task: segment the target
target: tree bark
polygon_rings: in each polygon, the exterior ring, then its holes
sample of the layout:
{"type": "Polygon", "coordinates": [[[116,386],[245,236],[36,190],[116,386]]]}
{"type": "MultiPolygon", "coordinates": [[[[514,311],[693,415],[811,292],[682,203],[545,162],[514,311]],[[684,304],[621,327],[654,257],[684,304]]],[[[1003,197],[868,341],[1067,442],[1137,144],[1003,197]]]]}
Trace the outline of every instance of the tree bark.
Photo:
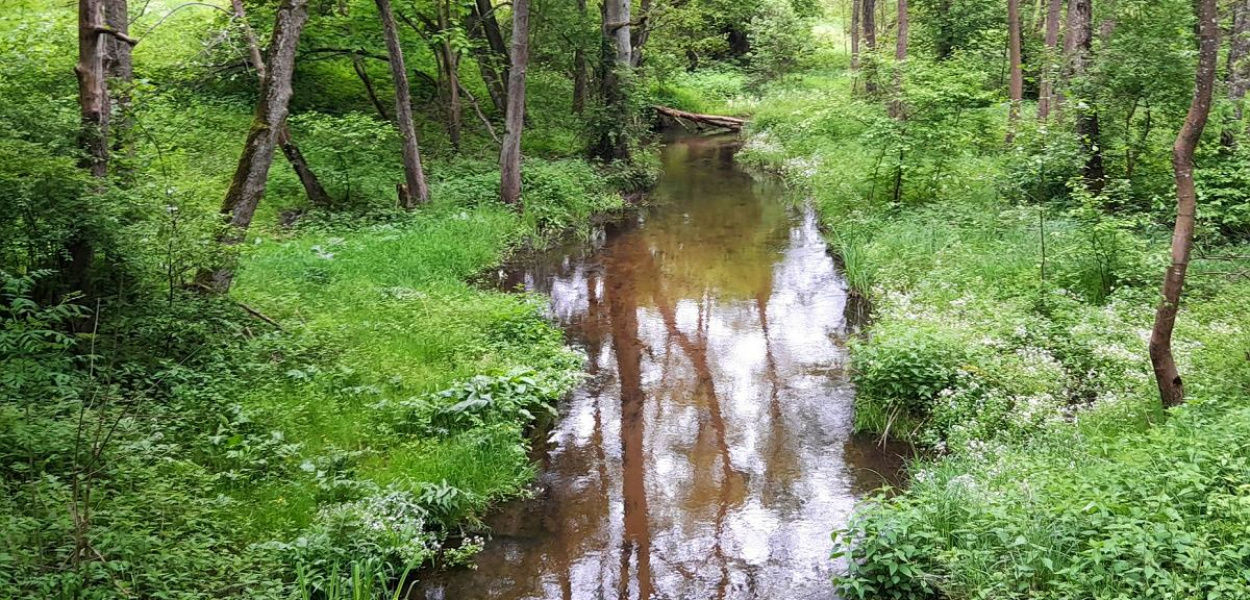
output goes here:
{"type": "Polygon", "coordinates": [[[629,159],[627,132],[626,98],[621,76],[630,70],[632,63],[632,45],[630,31],[630,0],[605,0],[602,5],[602,31],[606,44],[601,67],[601,97],[608,117],[600,128],[592,149],[592,155],[606,161],[629,159]]]}
{"type": "Polygon", "coordinates": [[[1054,93],[1056,69],[1054,67],[1060,27],[1060,19],[1064,0],[1049,0],[1049,4],[1046,17],[1045,34],[1045,57],[1041,77],[1041,84],[1039,92],[1038,119],[1042,121],[1048,120],[1055,97],[1054,93]]]}
{"type": "Polygon", "coordinates": [[[1174,144],[1172,160],[1177,191],[1177,220],[1175,225],[1171,252],[1172,264],[1165,274],[1162,290],[1162,300],[1158,306],[1149,344],[1149,351],[1163,407],[1172,407],[1184,403],[1184,386],[1172,352],[1171,341],[1191,252],[1195,224],[1196,194],[1193,178],[1193,158],[1209,116],[1213,93],[1219,49],[1219,28],[1216,15],[1216,0],[1195,0],[1195,10],[1198,20],[1199,57],[1195,78],[1195,89],[1187,116],[1174,144]]]}
{"type": "Polygon", "coordinates": [[[643,54],[642,50],[646,43],[650,33],[649,21],[652,4],[651,0],[640,0],[639,8],[641,13],[636,21],[632,24],[631,35],[631,67],[635,68],[641,67],[643,54]]]}
{"type": "Polygon", "coordinates": [[[445,87],[447,106],[447,125],[449,137],[453,150],[458,153],[461,147],[462,109],[460,94],[459,71],[459,54],[451,47],[450,32],[450,0],[441,0],[438,5],[438,22],[442,38],[440,46],[441,61],[444,71],[446,83],[445,87]]]}
{"type": "MultiPolygon", "coordinates": [[[[1250,86],[1250,0],[1235,0],[1231,8],[1233,21],[1230,34],[1227,73],[1228,96],[1233,106],[1233,120],[1239,125],[1243,119],[1244,113],[1243,101],[1250,86]]],[[[1227,123],[1221,136],[1224,147],[1234,147],[1241,128],[1227,123]]]]}
{"type": "Polygon", "coordinates": [[[104,4],[102,0],[78,0],[78,59],[76,67],[81,124],[79,143],[85,154],[82,164],[95,178],[107,178],[109,158],[108,131],[110,111],[106,69],[106,52],[104,4]]]}
{"type": "Polygon", "coordinates": [[[371,103],[382,119],[388,121],[392,119],[387,112],[386,107],[377,94],[376,89],[371,78],[368,73],[363,57],[358,54],[353,54],[351,59],[352,61],[353,69],[364,86],[366,93],[371,103]]]}
{"type": "Polygon", "coordinates": [[[861,0],[861,25],[864,36],[864,44],[869,55],[865,76],[865,91],[871,95],[876,93],[878,88],[876,79],[877,75],[876,57],[875,53],[877,48],[876,27],[876,19],[875,15],[876,9],[875,0],[861,0]]]}
{"type": "MultiPolygon", "coordinates": [[[[105,35],[105,71],[109,81],[111,119],[109,136],[113,151],[118,154],[128,156],[133,155],[133,139],[130,131],[132,126],[132,106],[131,87],[134,75],[132,53],[133,47],[129,40],[129,16],[127,0],[104,0],[105,25],[121,36],[105,35]]],[[[112,171],[117,172],[117,164],[112,171]]]]}
{"type": "Polygon", "coordinates": [[[851,31],[851,65],[852,69],[858,69],[860,61],[861,0],[852,0],[851,31]]]}
{"type": "Polygon", "coordinates": [[[909,26],[909,12],[907,0],[898,0],[897,7],[897,29],[895,59],[896,61],[894,77],[894,98],[890,106],[890,113],[893,118],[903,119],[905,115],[905,108],[902,96],[903,92],[903,63],[907,60],[908,50],[909,26]]]}
{"type": "MultiPolygon", "coordinates": [[[[1067,83],[1070,90],[1080,83],[1079,78],[1086,74],[1091,59],[1093,30],[1092,13],[1092,0],[1069,0],[1065,46],[1067,58],[1067,83]]],[[[1100,142],[1100,126],[1096,99],[1086,92],[1076,111],[1076,132],[1085,150],[1086,158],[1083,176],[1087,190],[1096,195],[1101,193],[1105,184],[1105,169],[1100,142]]]]}
{"type": "Polygon", "coordinates": [[[1023,98],[1023,76],[1021,60],[1022,48],[1022,26],[1020,12],[1019,0],[1008,0],[1009,40],[1009,67],[1010,73],[1009,96],[1010,104],[1007,143],[1011,144],[1014,140],[1016,129],[1019,119],[1020,108],[1023,98]]]}
{"type": "Polygon", "coordinates": [[[525,112],[526,74],[529,57],[529,0],[513,0],[512,52],[506,118],[506,131],[500,155],[501,177],[501,199],[507,204],[520,206],[522,182],[521,177],[521,143],[525,112]]]}
{"type": "Polygon", "coordinates": [[[484,83],[493,105],[498,114],[503,114],[506,110],[506,81],[500,74],[499,67],[496,63],[497,57],[490,46],[485,33],[485,23],[480,17],[478,8],[475,3],[465,18],[465,26],[468,37],[476,42],[470,46],[470,51],[478,65],[480,75],[484,83]]]}
{"type": "Polygon", "coordinates": [[[396,103],[396,119],[403,141],[402,151],[405,174],[405,185],[399,187],[400,202],[406,208],[410,209],[428,200],[429,194],[421,161],[412,110],[411,95],[408,78],[396,25],[389,0],[375,0],[382,22],[395,89],[396,103]]]}
{"type": "MultiPolygon", "coordinates": [[[[277,141],[284,155],[295,172],[311,205],[324,208],[332,205],[332,199],[292,138],[285,120],[280,126],[277,141]]],[[[248,21],[242,0],[232,0],[232,7],[235,18],[240,21],[248,48],[249,58],[262,86],[267,76],[267,69],[261,52],[259,43],[248,21]]],[[[358,55],[353,55],[353,59],[359,59],[358,55]]]]}
{"type": "MultiPolygon", "coordinates": [[[[98,189],[103,190],[108,176],[110,155],[109,138],[110,103],[107,80],[106,61],[108,43],[105,38],[105,8],[102,0],[78,0],[78,57],[75,69],[77,77],[80,114],[79,146],[83,152],[80,165],[99,181],[98,189]]],[[[65,243],[67,259],[59,266],[69,290],[91,294],[91,267],[94,261],[95,249],[86,231],[78,226],[65,243]]]]}
{"type": "MultiPolygon", "coordinates": [[[[266,74],[261,83],[259,97],[253,121],[233,178],[222,205],[222,211],[228,218],[228,228],[219,237],[220,242],[230,247],[242,242],[264,193],[275,150],[285,126],[290,98],[293,94],[292,85],[298,42],[308,15],[307,0],[283,0],[276,13],[274,29],[269,46],[266,74]]],[[[201,273],[196,281],[216,293],[227,293],[233,280],[233,265],[221,267],[210,273],[201,273]]]]}
{"type": "Polygon", "coordinates": [[[494,105],[500,114],[506,113],[506,87],[510,79],[508,50],[491,0],[474,0],[473,14],[481,29],[480,35],[487,41],[487,50],[478,55],[479,64],[494,105]]]}

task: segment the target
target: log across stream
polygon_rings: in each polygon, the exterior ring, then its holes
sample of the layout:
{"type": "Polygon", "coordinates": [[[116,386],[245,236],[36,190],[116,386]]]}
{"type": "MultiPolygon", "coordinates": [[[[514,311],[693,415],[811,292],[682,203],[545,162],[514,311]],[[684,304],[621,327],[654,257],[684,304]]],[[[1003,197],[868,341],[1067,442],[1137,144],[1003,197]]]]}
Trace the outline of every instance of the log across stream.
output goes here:
{"type": "Polygon", "coordinates": [[[448,571],[424,582],[413,597],[433,599],[809,599],[833,597],[830,530],[843,524],[859,498],[899,470],[897,454],[851,434],[853,391],[847,376],[847,288],[809,210],[785,201],[780,186],[753,179],[734,164],[735,137],[674,138],[663,151],[664,172],[655,195],[656,205],[593,239],[525,260],[511,271],[509,283],[551,295],[551,311],[587,355],[588,380],[565,404],[544,457],[535,499],[504,507],[492,522],[494,537],[478,560],[478,568],[448,571]]]}

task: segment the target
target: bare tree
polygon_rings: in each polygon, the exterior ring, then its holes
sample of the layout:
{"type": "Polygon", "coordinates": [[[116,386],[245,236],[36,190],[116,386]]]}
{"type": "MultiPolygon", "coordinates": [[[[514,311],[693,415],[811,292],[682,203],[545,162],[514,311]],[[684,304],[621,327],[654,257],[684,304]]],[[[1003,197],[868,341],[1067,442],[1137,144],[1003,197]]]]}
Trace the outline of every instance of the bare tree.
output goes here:
{"type": "Polygon", "coordinates": [[[1187,270],[1193,241],[1196,207],[1196,194],[1193,176],[1193,158],[1209,116],[1213,94],[1219,50],[1219,27],[1217,21],[1216,0],[1194,0],[1198,23],[1199,58],[1195,78],[1195,87],[1189,111],[1174,144],[1172,160],[1177,193],[1177,216],[1171,248],[1172,263],[1166,272],[1162,289],[1162,300],[1158,306],[1149,344],[1149,352],[1163,407],[1174,407],[1184,402],[1184,386],[1172,352],[1171,341],[1187,270]]]}
{"type": "Polygon", "coordinates": [[[394,17],[389,0],[375,0],[383,26],[396,97],[396,118],[403,140],[402,150],[406,184],[398,186],[400,203],[406,208],[411,208],[428,200],[429,194],[421,161],[412,110],[411,96],[405,64],[394,17]]]}
{"type": "MultiPolygon", "coordinates": [[[[219,236],[219,241],[228,246],[236,245],[242,242],[264,193],[276,146],[280,143],[288,114],[289,101],[293,94],[292,86],[298,42],[308,16],[308,0],[283,0],[276,13],[274,28],[269,47],[264,78],[261,82],[259,97],[254,117],[234,175],[221,209],[228,219],[228,228],[219,236]]],[[[233,266],[222,266],[210,272],[202,272],[197,278],[197,283],[215,293],[224,293],[229,290],[234,275],[233,266]]]]}
{"type": "Polygon", "coordinates": [[[501,197],[504,203],[520,206],[521,198],[521,142],[524,123],[526,74],[529,57],[529,0],[513,0],[512,52],[506,121],[506,131],[500,155],[501,177],[501,197]]]}
{"type": "Polygon", "coordinates": [[[1022,29],[1019,0],[1008,0],[1009,42],[1009,66],[1010,74],[1009,97],[1010,104],[1007,140],[1008,145],[1013,142],[1019,118],[1020,108],[1023,98],[1023,76],[1021,60],[1022,48],[1022,29]]]}
{"type": "Polygon", "coordinates": [[[1053,65],[1055,61],[1060,27],[1060,19],[1064,0],[1050,0],[1045,21],[1045,56],[1039,93],[1038,118],[1043,121],[1048,120],[1054,102],[1056,98],[1054,93],[1056,70],[1053,65]]]}

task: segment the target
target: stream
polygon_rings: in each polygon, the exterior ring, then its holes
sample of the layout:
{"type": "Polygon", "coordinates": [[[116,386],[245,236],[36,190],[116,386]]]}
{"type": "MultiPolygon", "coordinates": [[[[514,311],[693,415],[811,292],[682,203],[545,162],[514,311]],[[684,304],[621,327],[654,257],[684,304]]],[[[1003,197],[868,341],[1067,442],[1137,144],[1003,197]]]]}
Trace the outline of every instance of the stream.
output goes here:
{"type": "Polygon", "coordinates": [[[507,284],[550,295],[552,314],[587,355],[588,380],[561,406],[561,419],[550,433],[535,498],[503,507],[491,520],[493,536],[473,569],[458,569],[434,575],[414,595],[427,600],[755,599],[798,600],[833,598],[830,530],[845,523],[858,498],[894,478],[902,463],[897,453],[851,434],[853,390],[848,377],[845,341],[856,327],[848,319],[848,289],[820,234],[813,209],[791,201],[778,183],[753,178],[734,163],[737,138],[676,136],[662,150],[664,170],[650,206],[587,240],[526,258],[507,272],[507,284]]]}

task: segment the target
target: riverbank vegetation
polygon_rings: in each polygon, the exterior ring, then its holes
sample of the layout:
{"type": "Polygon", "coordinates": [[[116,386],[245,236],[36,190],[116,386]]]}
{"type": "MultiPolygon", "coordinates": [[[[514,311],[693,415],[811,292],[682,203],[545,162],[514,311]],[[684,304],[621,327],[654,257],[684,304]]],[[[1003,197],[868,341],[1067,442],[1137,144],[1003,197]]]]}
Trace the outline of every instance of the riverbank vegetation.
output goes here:
{"type": "Polygon", "coordinates": [[[283,1],[181,3],[80,0],[77,14],[64,4],[16,0],[0,22],[0,426],[0,598],[388,598],[417,569],[469,563],[483,542],[478,525],[492,504],[528,493],[531,437],[580,377],[581,359],[542,314],[542,299],[496,291],[482,281],[512,252],[588,226],[596,215],[625,209],[655,176],[647,135],[654,105],[750,118],[742,160],[808,191],[853,289],[872,301],[871,328],[853,347],[859,431],[911,442],[927,457],[914,463],[906,488],[870,499],[835,539],[846,568],[835,583],[848,598],[1247,597],[1250,586],[1250,452],[1250,331],[1250,186],[1243,103],[1250,3],[1220,3],[1216,21],[1227,33],[1217,48],[1191,3],[1178,0],[926,0],[545,2],[283,1]],[[1192,142],[1204,80],[1216,98],[1193,159],[1198,220],[1170,350],[1185,384],[1180,407],[1174,377],[1156,381],[1148,348],[1173,304],[1158,302],[1178,211],[1172,147],[1183,127],[1192,142]]]}
{"type": "MultiPolygon", "coordinates": [[[[1213,110],[1196,157],[1198,224],[1172,349],[1184,378],[1185,405],[1165,410],[1147,352],[1177,211],[1171,150],[1193,99],[1199,54],[1194,2],[1092,2],[1085,1],[1022,3],[1023,90],[1013,92],[1010,2],[877,2],[876,40],[852,43],[835,24],[816,28],[819,51],[790,77],[767,85],[750,107],[754,130],[742,158],[809,188],[853,287],[874,303],[872,326],[853,347],[859,431],[913,442],[928,457],[914,464],[905,490],[869,501],[835,539],[847,567],[836,583],[849,598],[1247,597],[1250,538],[1246,532],[1249,460],[1244,448],[1250,375],[1250,334],[1244,327],[1250,292],[1244,168],[1244,2],[1222,4],[1218,22],[1232,33],[1220,47],[1213,110]],[[896,43],[908,15],[911,35],[896,43]],[[1046,23],[1058,5],[1060,22],[1046,23]]],[[[843,3],[843,25],[850,25],[852,3],[843,3]]]]}

